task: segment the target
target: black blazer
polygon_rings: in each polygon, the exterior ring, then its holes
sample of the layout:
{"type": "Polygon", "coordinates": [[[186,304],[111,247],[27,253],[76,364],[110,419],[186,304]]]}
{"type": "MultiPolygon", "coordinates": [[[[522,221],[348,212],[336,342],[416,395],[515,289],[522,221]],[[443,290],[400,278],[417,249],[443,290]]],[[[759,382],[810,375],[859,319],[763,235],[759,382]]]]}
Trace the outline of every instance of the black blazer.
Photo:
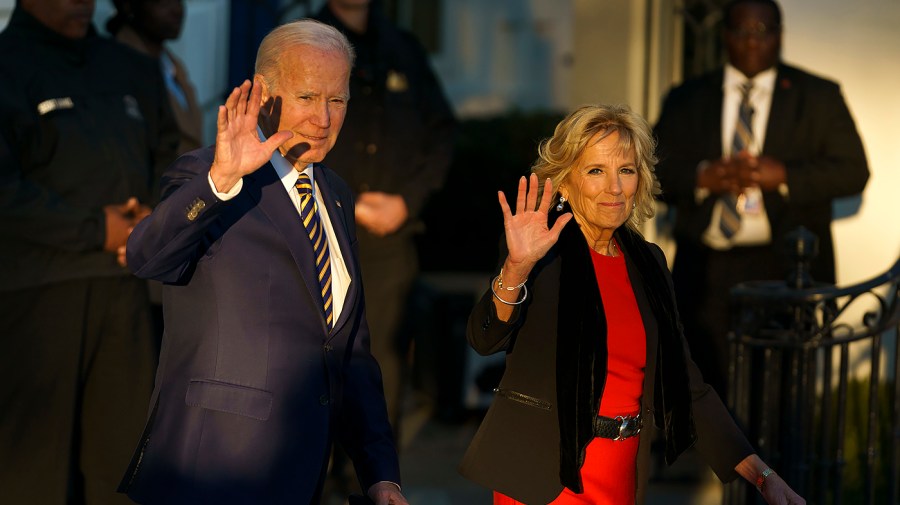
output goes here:
{"type": "MultiPolygon", "coordinates": [[[[786,199],[777,191],[765,191],[763,197],[772,233],[771,246],[782,270],[786,272],[788,265],[784,255],[783,236],[801,224],[819,237],[819,256],[813,265],[812,274],[817,281],[834,282],[834,257],[830,225],[833,199],[858,194],[864,190],[869,173],[862,142],[837,84],[784,64],[777,66],[777,75],[762,153],[781,160],[786,166],[789,195],[786,199]]],[[[663,199],[676,208],[675,237],[679,251],[691,251],[691,254],[676,254],[675,269],[680,269],[683,262],[703,262],[702,254],[693,253],[703,249],[700,236],[710,223],[715,197],[711,196],[698,204],[695,200],[696,172],[700,161],[722,157],[721,125],[724,69],[720,69],[672,89],[666,98],[655,132],[658,139],[659,164],[656,169],[663,191],[663,199]]]]}
{"type": "MultiPolygon", "coordinates": [[[[559,339],[573,339],[575,335],[558,335],[561,265],[557,244],[532,272],[528,282],[529,300],[517,308],[509,322],[505,323],[497,319],[489,288],[472,312],[468,322],[467,337],[474,350],[484,355],[503,351],[507,352],[505,372],[498,388],[512,394],[497,395],[465,455],[459,471],[469,479],[529,505],[550,503],[562,490],[561,475],[565,462],[561,461],[561,426],[558,409],[558,389],[572,386],[557,383],[557,378],[569,376],[557,370],[557,345],[559,339]]],[[[724,482],[737,477],[734,466],[754,451],[733,421],[719,398],[703,380],[689,356],[686,344],[681,336],[689,382],[692,418],[697,448],[724,482]]],[[[656,389],[661,386],[656,374],[659,351],[659,324],[651,309],[647,289],[634,261],[634,251],[625,249],[626,263],[646,332],[647,352],[641,411],[645,418],[638,455],[638,502],[642,504],[649,472],[656,389]]],[[[674,297],[662,250],[653,244],[648,244],[669,285],[663,296],[674,297]]],[[[595,293],[574,293],[573,297],[590,296],[600,299],[596,282],[589,282],[595,293]]],[[[582,268],[585,278],[594,279],[594,271],[588,262],[582,268]]],[[[564,231],[582,236],[573,219],[564,231]]],[[[595,308],[603,319],[602,302],[595,308]]],[[[605,335],[596,335],[596,339],[605,341],[605,335]]]]}

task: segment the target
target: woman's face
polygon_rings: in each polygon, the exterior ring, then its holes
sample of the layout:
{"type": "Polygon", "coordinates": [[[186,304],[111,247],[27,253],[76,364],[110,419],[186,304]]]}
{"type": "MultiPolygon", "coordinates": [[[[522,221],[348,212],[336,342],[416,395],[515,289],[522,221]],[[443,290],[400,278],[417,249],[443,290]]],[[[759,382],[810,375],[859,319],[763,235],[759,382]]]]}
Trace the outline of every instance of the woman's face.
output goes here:
{"type": "Polygon", "coordinates": [[[634,152],[621,152],[618,146],[619,136],[618,132],[614,132],[598,142],[599,134],[592,138],[570,172],[563,181],[560,187],[560,193],[569,202],[576,220],[589,240],[609,240],[616,229],[626,222],[633,208],[639,180],[634,152]]]}

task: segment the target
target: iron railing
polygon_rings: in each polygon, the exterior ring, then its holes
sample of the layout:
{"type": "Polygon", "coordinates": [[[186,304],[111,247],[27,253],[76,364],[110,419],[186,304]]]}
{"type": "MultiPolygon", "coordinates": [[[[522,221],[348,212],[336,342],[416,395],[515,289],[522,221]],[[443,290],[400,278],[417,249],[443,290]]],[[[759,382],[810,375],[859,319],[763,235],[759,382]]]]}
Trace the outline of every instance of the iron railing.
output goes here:
{"type": "MultiPolygon", "coordinates": [[[[763,459],[811,504],[900,504],[897,485],[900,478],[900,349],[900,258],[888,271],[862,283],[846,287],[818,284],[809,279],[809,264],[816,252],[815,237],[800,229],[787,241],[796,266],[786,281],[751,282],[738,285],[730,291],[735,307],[734,331],[730,335],[730,351],[728,404],[763,459]]],[[[745,486],[726,486],[725,504],[763,503],[745,486]]]]}

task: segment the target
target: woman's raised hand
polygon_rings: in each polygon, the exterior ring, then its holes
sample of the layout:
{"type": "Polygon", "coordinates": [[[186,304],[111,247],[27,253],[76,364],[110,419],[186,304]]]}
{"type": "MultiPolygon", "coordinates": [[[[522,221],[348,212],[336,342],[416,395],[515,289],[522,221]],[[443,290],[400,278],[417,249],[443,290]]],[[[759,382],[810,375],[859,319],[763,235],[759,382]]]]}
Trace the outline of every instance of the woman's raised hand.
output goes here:
{"type": "Polygon", "coordinates": [[[531,269],[548,251],[556,243],[563,228],[572,217],[571,213],[561,214],[552,227],[548,229],[548,216],[553,190],[550,178],[545,179],[543,193],[538,205],[538,176],[532,173],[527,181],[524,175],[519,181],[515,215],[513,214],[502,191],[498,192],[498,197],[503,214],[508,254],[504,267],[504,278],[508,275],[518,282],[526,278],[531,269]]]}

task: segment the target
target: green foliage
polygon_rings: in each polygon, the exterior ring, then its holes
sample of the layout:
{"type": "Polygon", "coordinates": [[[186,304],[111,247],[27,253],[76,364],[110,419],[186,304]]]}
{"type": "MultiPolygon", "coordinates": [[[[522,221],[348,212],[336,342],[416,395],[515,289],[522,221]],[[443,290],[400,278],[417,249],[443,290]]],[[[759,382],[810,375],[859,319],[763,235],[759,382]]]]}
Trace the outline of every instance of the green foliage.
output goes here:
{"type": "MultiPolygon", "coordinates": [[[[869,434],[869,416],[870,380],[852,379],[848,383],[846,411],[846,427],[843,435],[845,462],[841,472],[843,483],[843,494],[841,503],[849,505],[866,503],[866,477],[868,456],[866,450],[869,434]]],[[[887,503],[887,496],[892,484],[890,473],[890,461],[895,443],[900,443],[892,439],[893,404],[891,399],[893,392],[893,383],[882,382],[878,384],[877,395],[876,441],[874,445],[873,464],[873,475],[875,491],[874,504],[887,503]]],[[[837,403],[837,391],[832,391],[833,402],[837,403]]],[[[828,503],[834,503],[834,497],[829,496],[828,503]]]]}

